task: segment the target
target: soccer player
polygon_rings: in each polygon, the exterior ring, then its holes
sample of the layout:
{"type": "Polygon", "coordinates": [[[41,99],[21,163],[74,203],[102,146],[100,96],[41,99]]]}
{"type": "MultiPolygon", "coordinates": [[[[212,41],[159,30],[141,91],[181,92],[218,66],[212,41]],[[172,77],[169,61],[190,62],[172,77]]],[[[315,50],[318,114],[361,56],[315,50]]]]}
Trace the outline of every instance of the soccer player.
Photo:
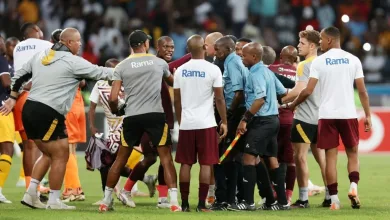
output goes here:
{"type": "MultiPolygon", "coordinates": [[[[325,154],[324,150],[318,149],[316,144],[317,142],[318,112],[320,93],[320,88],[317,86],[307,100],[297,107],[292,125],[291,136],[291,142],[293,143],[294,153],[294,160],[296,164],[296,168],[297,180],[299,188],[299,199],[291,206],[294,208],[305,208],[309,207],[308,197],[309,195],[308,183],[309,177],[309,172],[307,162],[307,154],[310,147],[317,162],[320,166],[321,171],[325,185],[326,185],[325,172],[325,154]]],[[[299,33],[299,42],[298,47],[299,55],[305,57],[305,60],[299,63],[297,68],[296,77],[297,84],[296,85],[287,96],[283,97],[282,102],[292,101],[307,84],[310,74],[310,67],[313,61],[317,56],[317,51],[319,46],[320,36],[319,32],[314,30],[304,30],[299,33]]],[[[326,192],[323,206],[330,206],[329,196],[326,192]]]]}
{"type": "MultiPolygon", "coordinates": [[[[262,209],[277,210],[284,210],[289,209],[286,198],[284,183],[284,175],[278,164],[277,158],[277,135],[279,128],[279,123],[277,105],[277,95],[284,96],[287,92],[280,82],[270,70],[261,62],[263,50],[261,44],[252,42],[244,46],[242,59],[245,66],[249,67],[249,73],[246,80],[245,88],[246,106],[247,110],[237,129],[237,133],[243,135],[247,133],[245,137],[246,143],[243,156],[244,172],[243,184],[244,186],[244,201],[238,204],[228,207],[229,210],[239,211],[244,210],[255,210],[254,195],[254,190],[256,182],[256,159],[259,155],[266,163],[270,173],[271,180],[273,181],[278,198],[278,202],[274,202],[273,193],[267,195],[267,202],[263,205],[262,209]]],[[[260,175],[264,178],[270,178],[264,173],[260,175]]],[[[272,192],[269,184],[267,192],[272,192]]]]}
{"type": "MultiPolygon", "coordinates": [[[[12,113],[7,115],[0,115],[0,178],[0,203],[13,203],[5,197],[2,192],[5,182],[10,172],[12,162],[13,150],[14,150],[13,146],[15,138],[14,118],[12,113]]],[[[4,38],[0,37],[0,93],[0,106],[2,107],[5,100],[7,100],[10,94],[10,88],[11,80],[8,65],[7,59],[3,55],[5,49],[4,38]]]]}
{"type": "MultiPolygon", "coordinates": [[[[109,95],[111,91],[111,81],[99,80],[95,85],[92,90],[90,97],[91,104],[90,109],[88,114],[91,133],[94,135],[99,133],[94,124],[95,118],[95,110],[98,103],[102,105],[109,127],[109,132],[108,137],[105,143],[108,150],[103,152],[101,158],[102,166],[99,170],[101,176],[102,188],[104,193],[107,180],[107,176],[110,168],[117,154],[119,146],[121,145],[120,139],[120,135],[122,128],[123,116],[117,116],[111,113],[111,110],[108,103],[109,95]]],[[[142,151],[138,146],[137,149],[133,150],[127,162],[126,166],[121,172],[121,176],[128,177],[133,169],[142,158],[142,151]]],[[[136,184],[130,191],[129,189],[129,195],[124,198],[122,192],[118,194],[118,199],[126,205],[130,207],[135,207],[135,203],[132,200],[131,196],[138,192],[139,194],[136,184]]],[[[120,62],[116,59],[108,59],[105,66],[114,68],[120,62]]],[[[154,189],[155,185],[155,181],[150,182],[149,176],[145,176],[145,184],[150,188],[154,189]]],[[[103,201],[101,200],[93,204],[96,205],[100,205],[103,201]]],[[[123,90],[119,96],[123,96],[123,90]]]]}
{"type": "Polygon", "coordinates": [[[73,28],[67,28],[62,32],[60,37],[61,41],[53,46],[52,49],[45,50],[34,55],[20,70],[16,71],[15,75],[12,79],[11,94],[0,109],[0,113],[4,115],[9,115],[15,105],[16,100],[19,94],[18,92],[24,82],[32,78],[32,87],[27,100],[23,108],[23,122],[28,138],[33,140],[39,148],[43,154],[34,166],[29,187],[23,197],[22,204],[32,208],[63,209],[75,209],[75,206],[67,206],[60,200],[61,188],[65,172],[66,164],[69,158],[69,146],[67,136],[65,129],[65,115],[69,111],[79,83],[79,79],[85,78],[96,79],[106,79],[112,75],[112,69],[96,66],[81,58],[77,54],[81,46],[81,37],[79,32],[73,28]],[[37,193],[37,187],[49,168],[51,168],[49,177],[50,187],[50,191],[49,200],[46,206],[40,202],[37,193]]]}
{"type": "Polygon", "coordinates": [[[245,46],[247,44],[253,42],[249,39],[245,38],[241,38],[237,40],[235,48],[235,51],[238,56],[242,57],[242,50],[243,46],[245,46]]]}
{"type": "MultiPolygon", "coordinates": [[[[23,65],[27,63],[31,58],[35,54],[44,50],[51,48],[53,44],[48,41],[43,40],[43,34],[39,27],[32,23],[26,23],[21,26],[21,31],[23,35],[24,40],[17,44],[14,49],[13,53],[14,63],[14,70],[15,72],[22,69],[23,65]]],[[[27,99],[28,94],[31,87],[31,82],[28,82],[22,89],[22,91],[18,97],[15,107],[13,111],[15,119],[15,130],[19,132],[22,138],[23,142],[24,151],[23,160],[23,165],[25,174],[26,188],[27,189],[30,183],[31,176],[33,167],[35,163],[40,156],[41,152],[32,140],[28,140],[22,121],[22,110],[25,103],[27,99]]]]}
{"type": "MultiPolygon", "coordinates": [[[[8,62],[8,67],[11,78],[13,77],[14,73],[14,64],[13,51],[15,47],[19,42],[19,40],[15,37],[11,37],[6,39],[5,46],[5,53],[4,55],[8,62]]],[[[16,184],[17,187],[25,187],[26,183],[25,182],[25,176],[24,172],[23,165],[21,165],[19,174],[19,178],[16,184]]],[[[16,142],[19,146],[21,150],[21,157],[23,161],[23,146],[21,137],[18,131],[15,131],[15,140],[16,142]]]]}
{"type": "Polygon", "coordinates": [[[65,124],[67,129],[68,134],[69,150],[69,159],[66,166],[66,170],[64,178],[64,190],[62,194],[62,198],[67,201],[85,201],[85,195],[81,187],[80,179],[78,170],[76,150],[77,146],[77,143],[86,143],[86,122],[84,104],[83,98],[81,92],[81,88],[85,86],[85,82],[86,81],[82,80],[79,85],[71,108],[66,116],[65,124]]]}
{"type": "MultiPolygon", "coordinates": [[[[142,180],[148,184],[151,198],[154,194],[155,188],[151,188],[150,177],[146,176],[145,175],[149,167],[155,163],[157,159],[157,153],[156,149],[150,147],[150,138],[145,133],[141,139],[141,146],[143,150],[144,158],[142,161],[138,163],[127,180],[122,192],[126,193],[132,190],[134,185],[138,180],[142,180]]],[[[169,129],[173,129],[174,123],[174,119],[171,99],[168,86],[164,80],[162,80],[161,89],[161,98],[164,111],[169,129]]],[[[157,41],[157,56],[167,62],[171,61],[174,50],[174,42],[169,36],[162,36],[157,41]]],[[[160,162],[160,165],[158,171],[158,177],[159,185],[156,187],[159,193],[157,208],[170,208],[170,204],[167,197],[168,195],[168,188],[165,182],[164,173],[164,169],[160,162]]],[[[188,54],[181,58],[168,64],[170,70],[174,71],[174,69],[189,61],[192,55],[188,54]]],[[[124,204],[128,204],[131,199],[128,194],[120,197],[124,199],[124,204]]]]}
{"type": "Polygon", "coordinates": [[[355,56],[345,51],[340,48],[340,31],[335,27],[329,27],[322,30],[320,34],[320,44],[321,50],[325,53],[315,59],[312,64],[310,70],[310,77],[306,88],[301,91],[299,95],[289,107],[293,109],[302,103],[313,94],[316,87],[320,88],[319,116],[318,129],[318,148],[325,149],[326,161],[326,174],[327,186],[331,199],[331,204],[330,209],[335,210],[340,209],[340,201],[338,197],[337,168],[336,169],[339,140],[340,135],[345,147],[348,160],[348,164],[347,168],[349,173],[350,185],[348,196],[351,201],[352,208],[356,209],[360,208],[360,202],[358,196],[357,186],[359,179],[359,161],[358,156],[359,134],[357,115],[354,100],[354,91],[353,84],[355,83],[359,93],[359,97],[363,107],[365,115],[364,122],[366,132],[370,131],[371,127],[371,118],[369,104],[369,98],[365,86],[362,65],[359,59],[355,56]]]}
{"type": "Polygon", "coordinates": [[[176,212],[181,210],[177,200],[177,179],[170,148],[171,143],[169,131],[161,101],[161,79],[164,78],[171,86],[173,83],[173,76],[169,73],[168,65],[165,61],[148,53],[150,36],[139,30],[131,32],[129,39],[129,43],[134,53],[128,58],[117,65],[114,72],[112,88],[109,101],[110,107],[113,113],[118,114],[118,97],[121,86],[123,85],[126,97],[125,117],[123,123],[123,128],[121,138],[122,145],[119,149],[118,155],[108,174],[105,192],[104,203],[100,205],[99,210],[103,212],[111,209],[113,204],[112,193],[113,189],[119,178],[119,172],[124,166],[134,147],[140,145],[142,135],[146,132],[151,141],[152,147],[156,147],[164,170],[165,180],[169,188],[171,211],[176,212]]]}
{"type": "MultiPolygon", "coordinates": [[[[227,109],[228,130],[229,131],[219,150],[219,156],[223,154],[234,139],[236,135],[237,127],[245,111],[244,98],[244,79],[248,73],[248,69],[243,64],[240,56],[235,53],[235,43],[230,37],[226,36],[217,40],[215,44],[215,53],[216,59],[224,64],[223,80],[225,101],[227,109]]],[[[233,150],[225,160],[223,164],[218,164],[214,166],[215,174],[220,175],[216,179],[217,190],[216,191],[216,200],[211,209],[214,210],[226,210],[227,206],[236,203],[237,178],[240,167],[242,168],[240,150],[241,152],[245,141],[240,139],[233,150]]]]}
{"type": "MultiPolygon", "coordinates": [[[[293,119],[294,114],[290,109],[279,108],[279,115],[280,127],[278,135],[278,161],[281,167],[286,170],[286,177],[285,181],[286,185],[286,196],[289,203],[290,203],[295,183],[296,176],[295,169],[294,156],[294,152],[290,138],[293,119]]],[[[270,65],[269,68],[273,72],[286,77],[294,81],[295,81],[296,69],[293,65],[297,58],[298,54],[297,49],[292,46],[287,46],[282,49],[280,56],[280,64],[274,65],[270,65]]],[[[266,63],[266,59],[265,61],[263,57],[263,62],[266,63]]],[[[284,87],[289,88],[285,84],[284,87]]]]}
{"type": "Polygon", "coordinates": [[[222,75],[218,67],[204,60],[204,55],[205,49],[204,39],[198,35],[192,35],[187,42],[187,46],[193,58],[187,63],[177,69],[175,76],[174,87],[174,104],[179,125],[180,125],[178,146],[176,154],[176,162],[181,163],[180,174],[180,188],[182,203],[182,210],[186,212],[190,211],[188,199],[190,187],[190,173],[192,165],[196,163],[198,158],[200,166],[199,182],[199,200],[196,212],[208,212],[205,203],[210,181],[212,165],[218,164],[218,137],[216,129],[217,124],[214,117],[213,102],[214,95],[215,95],[216,105],[223,122],[220,127],[221,139],[225,137],[227,133],[226,107],[223,95],[222,80],[222,75]]]}

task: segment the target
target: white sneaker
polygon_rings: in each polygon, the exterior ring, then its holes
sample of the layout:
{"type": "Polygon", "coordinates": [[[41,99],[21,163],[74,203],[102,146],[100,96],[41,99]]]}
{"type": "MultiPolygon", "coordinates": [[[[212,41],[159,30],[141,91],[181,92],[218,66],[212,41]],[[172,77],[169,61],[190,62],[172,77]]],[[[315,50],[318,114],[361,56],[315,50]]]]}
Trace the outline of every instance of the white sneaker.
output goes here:
{"type": "Polygon", "coordinates": [[[143,182],[147,185],[149,192],[149,196],[152,197],[154,196],[156,189],[156,185],[155,187],[157,180],[157,175],[146,175],[143,180],[143,182]]]}
{"type": "Polygon", "coordinates": [[[16,187],[25,187],[26,185],[25,179],[23,178],[19,178],[19,179],[16,184],[16,187]]]}
{"type": "Polygon", "coordinates": [[[24,205],[34,209],[45,209],[46,207],[46,205],[41,202],[39,197],[37,196],[32,196],[26,192],[25,191],[22,201],[20,202],[24,205]]]}
{"type": "Polygon", "coordinates": [[[167,198],[164,198],[160,200],[157,205],[157,208],[170,208],[171,206],[167,198]]]}
{"type": "Polygon", "coordinates": [[[107,204],[103,201],[105,200],[103,200],[102,204],[99,205],[99,212],[103,213],[102,212],[112,211],[114,210],[113,205],[114,201],[113,203],[114,200],[112,199],[109,204],[107,204]]]}
{"type": "Polygon", "coordinates": [[[311,185],[313,186],[309,186],[308,188],[309,194],[308,192],[309,196],[315,196],[320,194],[324,192],[325,192],[325,187],[323,186],[311,185]]]}
{"type": "Polygon", "coordinates": [[[92,205],[99,206],[102,204],[103,204],[103,199],[102,199],[98,201],[92,204],[92,205]]]}
{"type": "Polygon", "coordinates": [[[0,192],[0,203],[10,204],[13,203],[9,200],[0,192]]]}
{"type": "Polygon", "coordinates": [[[122,189],[120,192],[119,196],[119,200],[126,206],[130,207],[135,208],[136,206],[133,200],[132,199],[131,192],[126,191],[122,189]]]}
{"type": "Polygon", "coordinates": [[[61,210],[74,210],[77,208],[74,206],[69,206],[64,203],[59,199],[57,199],[55,203],[50,203],[48,202],[47,206],[46,204],[46,209],[61,210]]]}

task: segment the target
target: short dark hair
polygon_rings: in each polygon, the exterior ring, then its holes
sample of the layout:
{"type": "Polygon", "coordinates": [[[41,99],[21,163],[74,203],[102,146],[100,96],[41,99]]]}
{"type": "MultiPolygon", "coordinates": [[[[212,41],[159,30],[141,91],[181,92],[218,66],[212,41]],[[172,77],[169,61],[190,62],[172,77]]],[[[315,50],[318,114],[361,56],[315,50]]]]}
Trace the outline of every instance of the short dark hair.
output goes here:
{"type": "Polygon", "coordinates": [[[241,38],[236,41],[238,42],[243,42],[250,43],[253,41],[248,38],[241,38]]]}
{"type": "Polygon", "coordinates": [[[234,42],[235,44],[237,41],[237,37],[236,37],[233,35],[226,35],[226,36],[231,38],[234,42]]]}
{"type": "Polygon", "coordinates": [[[320,33],[318,31],[314,30],[305,30],[300,32],[299,31],[299,36],[300,38],[304,38],[306,39],[311,43],[313,43],[318,46],[320,45],[320,33]]]}
{"type": "Polygon", "coordinates": [[[341,34],[339,29],[337,27],[331,26],[329,27],[323,29],[323,30],[325,34],[331,37],[338,38],[340,38],[341,34]]]}
{"type": "Polygon", "coordinates": [[[27,37],[28,33],[28,31],[36,26],[36,24],[30,22],[26,22],[28,23],[24,23],[21,27],[20,30],[23,36],[23,37],[27,37]]]}

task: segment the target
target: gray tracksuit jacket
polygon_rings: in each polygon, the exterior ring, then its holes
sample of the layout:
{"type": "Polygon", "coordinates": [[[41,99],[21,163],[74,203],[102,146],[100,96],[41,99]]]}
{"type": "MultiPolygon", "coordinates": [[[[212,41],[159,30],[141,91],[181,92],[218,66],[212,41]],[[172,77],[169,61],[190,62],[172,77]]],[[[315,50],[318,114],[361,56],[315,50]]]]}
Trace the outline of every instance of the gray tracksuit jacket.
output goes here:
{"type": "Polygon", "coordinates": [[[56,110],[63,115],[67,114],[71,107],[79,84],[82,79],[105,80],[111,79],[113,71],[112,68],[99,67],[78,56],[74,55],[70,52],[61,50],[48,49],[34,55],[21,69],[17,71],[12,79],[12,83],[11,87],[12,91],[18,92],[23,83],[32,78],[32,87],[27,99],[45,104],[56,110]]]}

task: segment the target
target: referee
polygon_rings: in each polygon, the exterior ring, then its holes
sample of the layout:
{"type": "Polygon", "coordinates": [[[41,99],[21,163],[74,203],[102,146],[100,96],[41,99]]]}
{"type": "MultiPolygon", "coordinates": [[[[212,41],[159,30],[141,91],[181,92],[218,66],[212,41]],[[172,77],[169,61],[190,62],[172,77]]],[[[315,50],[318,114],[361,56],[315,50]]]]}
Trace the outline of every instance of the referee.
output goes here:
{"type": "MultiPolygon", "coordinates": [[[[277,94],[283,96],[288,92],[277,79],[272,71],[271,71],[261,62],[262,58],[263,50],[262,46],[258,43],[249,43],[243,47],[243,62],[245,66],[249,67],[250,71],[246,79],[245,90],[245,102],[247,110],[236,131],[242,135],[246,134],[246,143],[243,156],[244,173],[243,177],[244,201],[235,205],[228,207],[229,210],[237,211],[246,210],[255,210],[254,195],[254,190],[256,182],[256,159],[259,155],[266,163],[270,172],[271,180],[273,181],[278,198],[278,202],[273,202],[272,194],[267,196],[266,204],[261,209],[274,210],[289,209],[286,198],[284,183],[284,176],[279,166],[277,159],[277,136],[279,128],[277,94]],[[248,133],[247,130],[247,123],[248,125],[248,133]]],[[[266,174],[262,174],[263,178],[268,178],[266,174]]],[[[268,184],[268,188],[272,187],[268,184]]]]}
{"type": "MultiPolygon", "coordinates": [[[[215,46],[215,52],[216,59],[224,65],[223,75],[224,93],[227,110],[228,128],[228,133],[220,150],[219,154],[222,155],[234,139],[237,127],[245,111],[244,98],[244,79],[248,73],[248,69],[243,64],[240,56],[235,53],[235,44],[231,37],[225,36],[216,41],[215,46]]],[[[240,153],[245,143],[244,139],[240,139],[237,144],[237,145],[223,164],[217,165],[214,166],[215,172],[215,178],[217,186],[216,195],[216,202],[212,205],[212,210],[226,210],[227,206],[230,205],[235,204],[238,173],[241,166],[241,157],[240,153]]]]}
{"type": "Polygon", "coordinates": [[[161,80],[164,78],[169,85],[173,85],[173,77],[169,71],[169,66],[164,60],[148,53],[150,36],[139,30],[131,32],[129,39],[129,43],[134,53],[116,66],[113,76],[113,84],[109,101],[110,106],[112,113],[118,113],[118,97],[122,84],[124,88],[126,96],[126,106],[124,114],[123,128],[121,138],[122,145],[119,150],[117,157],[109,172],[103,202],[98,209],[102,212],[112,209],[113,202],[112,195],[113,190],[120,177],[120,171],[126,163],[134,147],[140,144],[142,135],[145,133],[149,136],[153,148],[157,148],[161,163],[164,168],[164,174],[167,186],[168,185],[171,202],[170,207],[172,212],[182,211],[177,200],[177,178],[170,147],[171,143],[171,139],[161,99],[161,80]]]}
{"type": "Polygon", "coordinates": [[[60,199],[60,192],[69,155],[69,147],[65,124],[65,116],[71,107],[80,79],[87,78],[96,80],[101,79],[108,79],[112,73],[112,69],[96,66],[81,58],[77,54],[81,46],[81,37],[79,32],[73,28],[67,28],[62,32],[60,38],[62,40],[51,48],[38,53],[31,58],[20,70],[16,71],[15,75],[12,79],[11,92],[10,98],[6,100],[4,105],[0,108],[0,112],[4,115],[8,115],[12,110],[19,94],[18,92],[23,83],[32,78],[32,88],[23,109],[22,116],[23,123],[28,137],[34,141],[43,154],[35,164],[32,173],[31,182],[21,202],[25,205],[32,208],[63,209],[75,209],[75,207],[65,205],[60,199]],[[50,193],[49,200],[46,206],[40,202],[37,193],[37,187],[49,168],[51,167],[49,176],[50,188],[50,193]]]}

